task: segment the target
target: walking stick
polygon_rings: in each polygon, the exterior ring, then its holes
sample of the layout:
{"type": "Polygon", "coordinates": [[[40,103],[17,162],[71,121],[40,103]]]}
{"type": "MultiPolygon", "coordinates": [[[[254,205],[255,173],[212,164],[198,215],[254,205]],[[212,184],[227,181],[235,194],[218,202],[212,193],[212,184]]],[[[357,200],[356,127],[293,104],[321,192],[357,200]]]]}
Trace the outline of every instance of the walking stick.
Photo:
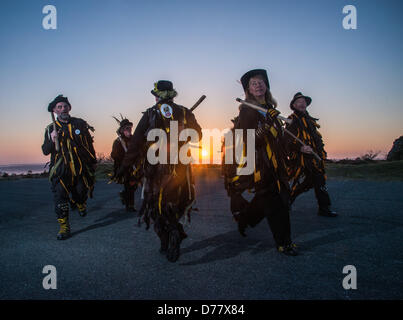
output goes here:
{"type": "Polygon", "coordinates": [[[127,148],[124,142],[119,134],[118,135],[118,139],[120,142],[126,154],[127,151],[127,148]]]}
{"type": "MultiPolygon", "coordinates": [[[[261,107],[243,100],[239,98],[236,98],[236,101],[241,103],[256,110],[261,111],[265,113],[267,113],[267,109],[261,107]]],[[[292,122],[292,120],[279,115],[277,117],[281,120],[289,124],[293,123],[292,122]]]]}
{"type": "Polygon", "coordinates": [[[53,129],[55,132],[56,133],[55,138],[55,146],[56,152],[59,152],[60,150],[60,146],[57,132],[57,128],[55,119],[54,114],[55,113],[51,112],[51,116],[53,124],[53,129]]]}
{"type": "MultiPolygon", "coordinates": [[[[245,101],[239,98],[236,98],[236,101],[241,103],[247,106],[256,110],[264,112],[267,116],[271,117],[267,114],[267,110],[266,109],[261,107],[245,101]]],[[[302,140],[297,137],[291,132],[288,129],[284,128],[283,127],[284,132],[285,132],[289,135],[295,139],[303,146],[307,146],[302,140]]],[[[287,123],[290,124],[292,123],[292,120],[278,115],[277,117],[287,123]]],[[[311,153],[318,161],[322,161],[322,158],[318,157],[320,156],[312,150],[311,153]]]]}
{"type": "Polygon", "coordinates": [[[206,97],[205,95],[202,95],[199,99],[190,109],[191,112],[193,112],[203,101],[206,97]]]}

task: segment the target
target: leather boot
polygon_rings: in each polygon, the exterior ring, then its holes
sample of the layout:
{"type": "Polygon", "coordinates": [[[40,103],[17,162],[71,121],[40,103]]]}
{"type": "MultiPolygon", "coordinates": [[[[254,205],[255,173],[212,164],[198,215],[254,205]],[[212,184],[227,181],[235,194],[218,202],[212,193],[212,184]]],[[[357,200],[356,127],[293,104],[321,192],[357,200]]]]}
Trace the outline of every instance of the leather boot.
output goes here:
{"type": "Polygon", "coordinates": [[[58,221],[60,226],[60,230],[57,235],[57,239],[60,240],[64,240],[70,237],[71,236],[70,229],[69,221],[68,216],[66,216],[62,218],[58,218],[58,221]]]}
{"type": "Polygon", "coordinates": [[[85,201],[83,204],[79,204],[79,203],[76,204],[78,209],[78,212],[81,217],[85,217],[87,214],[86,205],[85,201]]]}
{"type": "Polygon", "coordinates": [[[291,243],[291,244],[284,246],[278,246],[277,248],[278,252],[282,253],[289,256],[296,256],[298,255],[297,246],[295,244],[291,243]]]}
{"type": "Polygon", "coordinates": [[[175,229],[172,229],[169,233],[169,243],[167,253],[167,257],[168,261],[172,262],[176,262],[178,259],[180,255],[180,246],[181,238],[179,230],[175,229]]]}
{"type": "Polygon", "coordinates": [[[328,207],[324,207],[326,208],[319,208],[318,213],[319,216],[332,217],[337,217],[338,215],[337,213],[329,209],[331,208],[328,207]]]}

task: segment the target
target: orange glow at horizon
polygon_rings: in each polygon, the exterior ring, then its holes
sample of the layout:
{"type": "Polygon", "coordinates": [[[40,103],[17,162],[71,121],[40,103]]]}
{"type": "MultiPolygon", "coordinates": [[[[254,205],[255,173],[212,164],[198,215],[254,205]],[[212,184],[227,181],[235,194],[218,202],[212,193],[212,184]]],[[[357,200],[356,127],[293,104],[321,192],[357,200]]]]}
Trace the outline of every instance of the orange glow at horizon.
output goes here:
{"type": "MultiPolygon", "coordinates": [[[[46,163],[51,157],[42,155],[41,147],[43,136],[43,131],[28,138],[16,137],[12,140],[5,137],[0,139],[1,152],[0,157],[0,165],[15,164],[46,163]]],[[[384,157],[392,147],[393,139],[378,141],[370,141],[364,142],[362,137],[357,137],[354,140],[350,139],[348,140],[339,135],[338,137],[325,138],[325,148],[328,154],[328,159],[355,158],[371,150],[380,152],[379,157],[384,157]]],[[[95,137],[94,145],[97,155],[102,155],[107,158],[109,157],[115,136],[113,133],[103,134],[100,131],[95,137]]],[[[212,152],[212,145],[201,143],[201,147],[199,155],[199,163],[206,162],[213,163],[212,152]]]]}

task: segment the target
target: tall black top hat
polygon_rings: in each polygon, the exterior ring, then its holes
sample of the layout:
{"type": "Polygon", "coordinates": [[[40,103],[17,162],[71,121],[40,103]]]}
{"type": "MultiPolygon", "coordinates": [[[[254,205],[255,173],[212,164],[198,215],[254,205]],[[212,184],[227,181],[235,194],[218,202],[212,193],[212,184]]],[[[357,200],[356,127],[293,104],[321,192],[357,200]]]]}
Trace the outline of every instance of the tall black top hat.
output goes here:
{"type": "Polygon", "coordinates": [[[255,69],[247,72],[241,77],[241,82],[244,90],[245,92],[248,88],[250,78],[254,77],[258,75],[262,76],[262,77],[266,84],[268,90],[270,90],[270,86],[266,70],[262,69],[255,69]]]}

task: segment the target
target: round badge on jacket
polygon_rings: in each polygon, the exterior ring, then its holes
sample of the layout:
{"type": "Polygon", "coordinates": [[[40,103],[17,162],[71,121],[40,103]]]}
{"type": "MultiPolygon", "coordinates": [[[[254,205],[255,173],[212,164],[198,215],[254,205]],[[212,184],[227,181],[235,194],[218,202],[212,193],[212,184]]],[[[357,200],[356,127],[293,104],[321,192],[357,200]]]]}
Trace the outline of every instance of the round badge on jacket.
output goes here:
{"type": "Polygon", "coordinates": [[[172,107],[170,105],[166,104],[162,104],[160,108],[160,110],[162,114],[165,118],[171,118],[172,116],[172,107]]]}
{"type": "Polygon", "coordinates": [[[80,130],[78,129],[76,129],[75,132],[76,135],[79,135],[80,134],[80,130]]]}

